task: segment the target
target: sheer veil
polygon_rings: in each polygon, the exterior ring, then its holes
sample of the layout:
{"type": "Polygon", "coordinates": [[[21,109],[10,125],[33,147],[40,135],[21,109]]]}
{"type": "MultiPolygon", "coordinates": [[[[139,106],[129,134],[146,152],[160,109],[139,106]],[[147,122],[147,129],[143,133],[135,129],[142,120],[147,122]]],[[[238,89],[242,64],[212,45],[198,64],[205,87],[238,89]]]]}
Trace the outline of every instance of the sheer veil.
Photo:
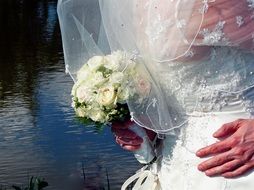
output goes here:
{"type": "Polygon", "coordinates": [[[72,77],[75,83],[77,71],[92,57],[96,55],[106,55],[118,50],[130,53],[138,58],[142,62],[141,66],[145,77],[150,80],[151,88],[149,96],[141,102],[133,100],[128,102],[132,117],[137,124],[161,134],[171,133],[173,129],[182,125],[184,121],[175,120],[174,116],[178,111],[165,101],[165,94],[157,79],[157,73],[165,69],[165,65],[169,64],[175,60],[192,56],[191,48],[195,41],[203,23],[204,15],[208,8],[208,0],[199,1],[198,3],[194,0],[59,0],[58,5],[58,11],[61,28],[65,58],[66,70],[72,77]],[[192,32],[187,31],[187,26],[191,17],[196,17],[196,21],[191,28],[192,32]]]}

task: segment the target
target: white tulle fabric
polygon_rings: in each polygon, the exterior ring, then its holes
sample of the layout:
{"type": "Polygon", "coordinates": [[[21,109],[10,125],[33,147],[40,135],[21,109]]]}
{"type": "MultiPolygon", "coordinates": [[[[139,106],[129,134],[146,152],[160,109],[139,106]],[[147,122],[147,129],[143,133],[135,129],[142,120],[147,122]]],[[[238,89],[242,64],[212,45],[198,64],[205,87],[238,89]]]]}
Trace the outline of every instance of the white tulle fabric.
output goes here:
{"type": "MultiPolygon", "coordinates": [[[[184,5],[187,1],[157,1],[151,0],[147,1],[127,0],[85,0],[59,0],[58,5],[58,11],[62,34],[65,59],[66,67],[66,71],[71,74],[74,81],[76,80],[76,73],[87,60],[95,55],[105,55],[117,50],[121,50],[130,53],[142,60],[143,68],[147,73],[151,86],[151,92],[142,102],[134,100],[128,102],[132,118],[139,125],[153,130],[159,133],[167,133],[177,126],[173,122],[170,113],[172,109],[170,104],[165,104],[165,94],[162,90],[157,77],[158,68],[157,59],[165,58],[172,60],[185,55],[191,47],[195,37],[189,43],[185,38],[185,32],[184,28],[192,12],[194,1],[192,0],[188,1],[188,9],[184,5]],[[159,15],[163,8],[164,14],[159,15]],[[164,43],[165,47],[161,47],[164,43]],[[183,7],[185,10],[181,11],[183,7]]],[[[193,28],[198,35],[199,26],[193,28]]],[[[200,23],[201,24],[202,13],[200,14],[200,23]]]]}
{"type": "Polygon", "coordinates": [[[150,176],[152,180],[161,185],[161,190],[215,190],[242,190],[254,188],[253,173],[236,179],[228,180],[220,177],[209,178],[197,170],[197,165],[202,161],[195,156],[195,151],[216,141],[212,138],[212,133],[224,123],[233,121],[239,118],[252,118],[254,114],[254,57],[253,53],[254,43],[254,0],[98,0],[59,0],[58,9],[63,39],[66,67],[67,71],[71,74],[74,80],[77,70],[90,58],[95,55],[104,55],[116,50],[126,51],[140,58],[152,85],[151,94],[142,102],[138,104],[134,101],[128,102],[133,118],[139,125],[150,129],[161,134],[166,134],[161,151],[162,158],[156,165],[156,170],[146,174],[150,176]]]}
{"type": "Polygon", "coordinates": [[[219,51],[225,58],[221,59],[220,55],[212,56],[212,64],[208,61],[214,50],[211,46],[216,47],[227,46],[249,50],[253,49],[254,4],[252,0],[234,0],[228,1],[222,0],[106,0],[58,0],[58,10],[63,40],[66,68],[75,81],[77,72],[88,59],[95,55],[105,55],[117,50],[121,50],[131,53],[141,61],[151,83],[151,93],[142,102],[134,100],[128,102],[132,118],[139,125],[161,134],[169,134],[187,122],[189,113],[205,108],[206,111],[219,110],[226,102],[214,105],[214,99],[221,90],[232,94],[253,84],[253,80],[243,81],[239,77],[248,76],[250,64],[237,55],[237,59],[230,58],[234,63],[230,63],[224,55],[235,55],[227,50],[219,51]],[[188,101],[197,102],[197,106],[189,105],[188,101]],[[206,86],[212,87],[212,94],[208,93],[211,89],[206,86]],[[230,83],[224,82],[230,78],[230,83]],[[184,89],[183,93],[178,89],[184,89]]]}

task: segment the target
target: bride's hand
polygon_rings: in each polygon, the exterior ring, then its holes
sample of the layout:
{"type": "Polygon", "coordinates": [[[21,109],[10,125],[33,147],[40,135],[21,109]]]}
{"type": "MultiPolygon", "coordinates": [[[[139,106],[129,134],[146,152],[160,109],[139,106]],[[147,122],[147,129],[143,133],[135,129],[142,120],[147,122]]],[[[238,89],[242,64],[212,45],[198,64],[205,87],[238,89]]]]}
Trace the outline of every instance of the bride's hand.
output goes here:
{"type": "Polygon", "coordinates": [[[254,168],[254,119],[240,119],[230,123],[224,124],[213,136],[220,139],[220,141],[207,147],[201,149],[195,154],[199,157],[213,156],[206,161],[201,163],[198,167],[199,170],[203,172],[208,176],[213,176],[218,175],[222,176],[226,178],[231,178],[240,176],[244,174],[254,168]]]}
{"type": "MultiPolygon", "coordinates": [[[[133,125],[135,123],[129,120],[128,121],[122,122],[116,122],[112,124],[112,131],[115,135],[116,141],[123,149],[130,151],[134,151],[138,150],[143,142],[143,139],[136,134],[136,133],[129,129],[129,127],[133,125]]],[[[156,134],[154,132],[145,129],[147,134],[150,139],[151,140],[153,140],[155,138],[156,134]]]]}
{"type": "Polygon", "coordinates": [[[134,123],[130,121],[126,121],[124,122],[116,122],[112,124],[112,128],[111,129],[112,131],[115,135],[116,141],[122,148],[126,150],[133,151],[138,150],[143,142],[143,139],[137,135],[135,135],[137,134],[129,129],[129,127],[134,123]]]}

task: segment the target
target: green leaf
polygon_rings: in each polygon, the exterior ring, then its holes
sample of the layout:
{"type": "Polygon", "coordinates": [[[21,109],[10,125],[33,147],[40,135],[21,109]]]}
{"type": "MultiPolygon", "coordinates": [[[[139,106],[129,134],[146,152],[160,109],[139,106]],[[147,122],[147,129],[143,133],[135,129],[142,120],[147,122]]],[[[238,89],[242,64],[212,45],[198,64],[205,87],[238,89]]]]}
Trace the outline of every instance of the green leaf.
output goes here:
{"type": "Polygon", "coordinates": [[[102,73],[104,78],[108,78],[113,72],[112,70],[107,68],[104,66],[100,66],[97,70],[97,71],[102,73]]]}

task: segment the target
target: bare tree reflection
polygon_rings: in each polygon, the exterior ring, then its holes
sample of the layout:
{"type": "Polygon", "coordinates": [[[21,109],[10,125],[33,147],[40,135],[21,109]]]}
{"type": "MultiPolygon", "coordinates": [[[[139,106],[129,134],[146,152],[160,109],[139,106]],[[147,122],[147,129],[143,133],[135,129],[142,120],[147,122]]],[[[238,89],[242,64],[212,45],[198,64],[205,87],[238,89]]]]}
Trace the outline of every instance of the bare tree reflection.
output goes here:
{"type": "Polygon", "coordinates": [[[10,0],[6,1],[0,1],[0,106],[4,105],[6,95],[17,94],[30,101],[30,106],[33,107],[34,103],[34,97],[35,89],[38,79],[38,74],[41,68],[46,68],[47,65],[53,65],[57,63],[59,59],[61,59],[62,55],[58,53],[61,49],[61,44],[60,35],[56,13],[56,1],[44,0],[10,0]]]}

